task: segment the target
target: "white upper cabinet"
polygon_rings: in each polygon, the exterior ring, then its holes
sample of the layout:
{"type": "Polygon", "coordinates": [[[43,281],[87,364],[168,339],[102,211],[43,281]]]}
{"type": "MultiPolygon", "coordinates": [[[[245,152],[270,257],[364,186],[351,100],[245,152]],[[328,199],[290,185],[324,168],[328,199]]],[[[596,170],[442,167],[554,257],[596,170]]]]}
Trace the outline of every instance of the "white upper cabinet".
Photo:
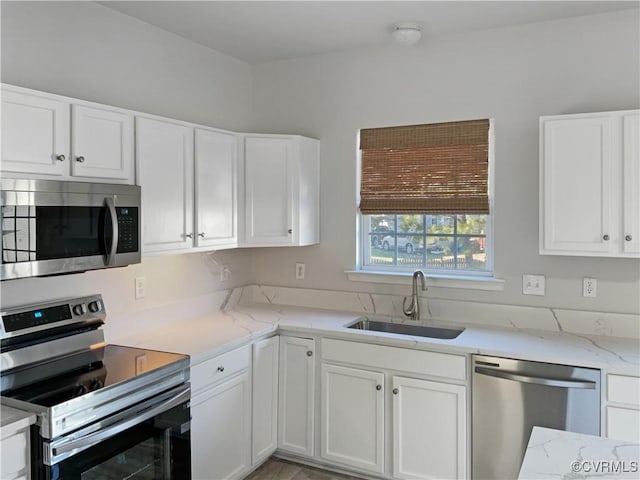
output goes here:
{"type": "Polygon", "coordinates": [[[209,246],[220,248],[237,247],[237,180],[238,158],[238,139],[236,135],[225,132],[195,128],[195,172],[196,210],[196,243],[198,247],[209,246]]]}
{"type": "Polygon", "coordinates": [[[638,111],[599,113],[541,117],[540,122],[540,253],[560,255],[638,257],[640,253],[637,242],[639,225],[640,157],[638,147],[638,111]]]}
{"type": "Polygon", "coordinates": [[[319,140],[297,136],[277,135],[244,135],[244,189],[245,213],[243,246],[288,246],[309,245],[319,243],[319,140]]]}
{"type": "Polygon", "coordinates": [[[69,104],[64,102],[43,96],[21,93],[3,86],[2,93],[2,172],[51,175],[62,177],[69,171],[69,104]]]}
{"type": "Polygon", "coordinates": [[[2,85],[2,171],[9,176],[24,176],[33,178],[123,183],[134,183],[133,132],[133,116],[131,112],[13,86],[2,85]]]}
{"type": "Polygon", "coordinates": [[[80,105],[72,105],[72,152],[71,167],[73,176],[84,177],[125,180],[133,178],[134,167],[133,154],[133,117],[131,113],[100,108],[89,107],[80,105]]]}
{"type": "Polygon", "coordinates": [[[169,251],[188,248],[193,245],[193,130],[182,124],[148,118],[138,117],[136,121],[136,154],[139,180],[142,194],[142,246],[143,252],[169,251]]]}
{"type": "Polygon", "coordinates": [[[623,232],[624,238],[623,249],[624,253],[636,256],[640,255],[640,113],[623,115],[623,177],[624,181],[623,188],[623,232]]]}

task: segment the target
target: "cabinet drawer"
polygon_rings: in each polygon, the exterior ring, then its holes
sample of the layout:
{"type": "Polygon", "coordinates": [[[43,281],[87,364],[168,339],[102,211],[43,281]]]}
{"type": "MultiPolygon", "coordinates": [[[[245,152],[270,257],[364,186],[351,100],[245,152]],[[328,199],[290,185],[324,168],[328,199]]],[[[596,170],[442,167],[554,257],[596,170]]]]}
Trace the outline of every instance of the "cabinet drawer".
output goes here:
{"type": "Polygon", "coordinates": [[[27,464],[27,457],[28,453],[27,446],[27,432],[22,432],[7,438],[2,439],[1,466],[1,478],[8,478],[10,474],[13,474],[26,468],[27,464]]]}
{"type": "Polygon", "coordinates": [[[640,433],[637,426],[640,425],[640,410],[615,407],[606,407],[606,414],[607,423],[606,430],[606,436],[609,438],[628,441],[636,443],[640,442],[640,433]]]}
{"type": "Polygon", "coordinates": [[[607,377],[607,400],[610,402],[622,403],[640,406],[640,378],[631,376],[613,375],[609,374],[607,377]]]}
{"type": "Polygon", "coordinates": [[[191,367],[191,377],[192,391],[195,392],[203,388],[219,382],[249,368],[251,356],[251,344],[231,351],[191,367]]]}
{"type": "Polygon", "coordinates": [[[337,340],[322,339],[322,356],[323,360],[364,365],[369,367],[400,371],[424,375],[435,376],[459,380],[466,380],[466,358],[460,355],[448,354],[400,348],[337,340]]]}

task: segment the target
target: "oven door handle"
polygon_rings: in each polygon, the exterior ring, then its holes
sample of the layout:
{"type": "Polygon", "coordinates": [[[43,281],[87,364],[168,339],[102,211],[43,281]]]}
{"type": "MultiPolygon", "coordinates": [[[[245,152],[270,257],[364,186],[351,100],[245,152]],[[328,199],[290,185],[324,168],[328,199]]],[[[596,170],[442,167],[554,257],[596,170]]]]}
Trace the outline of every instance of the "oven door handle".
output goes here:
{"type": "Polygon", "coordinates": [[[112,237],[111,244],[108,251],[106,256],[105,265],[111,265],[114,263],[115,255],[117,250],[119,234],[119,230],[117,214],[115,207],[115,201],[113,197],[105,197],[105,203],[108,210],[111,221],[112,231],[112,237]]]}
{"type": "Polygon", "coordinates": [[[140,412],[132,417],[89,435],[68,442],[52,449],[53,456],[57,456],[75,450],[83,450],[120,433],[176,406],[190,399],[190,387],[187,386],[179,393],[160,404],[140,412]]]}

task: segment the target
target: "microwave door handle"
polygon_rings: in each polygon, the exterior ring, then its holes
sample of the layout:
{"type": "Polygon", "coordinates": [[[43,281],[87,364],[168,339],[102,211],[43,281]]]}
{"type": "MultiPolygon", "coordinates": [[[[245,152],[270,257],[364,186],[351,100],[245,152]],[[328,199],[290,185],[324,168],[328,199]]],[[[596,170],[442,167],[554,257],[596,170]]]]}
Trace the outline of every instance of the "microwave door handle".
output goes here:
{"type": "MultiPolygon", "coordinates": [[[[112,239],[111,244],[108,249],[105,264],[108,265],[112,265],[115,259],[115,255],[117,250],[119,233],[118,228],[118,222],[117,213],[115,207],[115,202],[113,197],[108,197],[104,200],[109,211],[109,215],[111,219],[112,231],[112,239]]],[[[105,233],[105,245],[106,243],[106,231],[105,233]]]]}

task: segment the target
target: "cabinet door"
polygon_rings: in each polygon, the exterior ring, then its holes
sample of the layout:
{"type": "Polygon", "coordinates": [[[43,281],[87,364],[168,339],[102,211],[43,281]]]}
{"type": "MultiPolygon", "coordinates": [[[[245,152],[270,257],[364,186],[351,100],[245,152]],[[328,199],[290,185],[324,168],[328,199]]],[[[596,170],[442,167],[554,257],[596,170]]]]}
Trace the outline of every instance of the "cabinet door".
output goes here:
{"type": "Polygon", "coordinates": [[[606,406],[606,437],[618,440],[622,440],[636,443],[640,443],[640,432],[639,428],[640,422],[640,410],[636,409],[606,406]]]}
{"type": "Polygon", "coordinates": [[[196,222],[197,237],[196,242],[197,246],[207,246],[232,247],[237,246],[237,170],[238,152],[237,137],[231,134],[201,129],[195,129],[196,222]]]}
{"type": "Polygon", "coordinates": [[[193,247],[193,130],[181,124],[140,117],[136,119],[136,154],[138,169],[138,179],[141,186],[142,212],[142,252],[167,251],[193,247]]]}
{"type": "Polygon", "coordinates": [[[393,381],[393,477],[400,479],[461,479],[466,477],[466,424],[465,387],[461,386],[394,376],[393,381]]]}
{"type": "Polygon", "coordinates": [[[245,243],[259,245],[292,245],[291,231],[293,227],[293,193],[292,188],[293,170],[293,149],[292,140],[283,138],[253,137],[247,136],[245,140],[245,243]]]}
{"type": "Polygon", "coordinates": [[[133,143],[133,118],[131,114],[123,112],[77,105],[72,105],[72,147],[71,172],[73,176],[86,177],[97,179],[111,179],[126,180],[134,184],[133,143]]]}
{"type": "Polygon", "coordinates": [[[613,247],[612,237],[618,232],[613,232],[610,214],[612,200],[611,196],[612,142],[612,117],[603,116],[584,117],[584,118],[542,119],[541,206],[541,253],[575,255],[587,255],[608,254],[613,247]]]}
{"type": "Polygon", "coordinates": [[[279,425],[278,432],[278,448],[302,455],[313,456],[314,452],[315,366],[315,342],[311,339],[281,336],[280,341],[279,405],[278,414],[279,425]]]}
{"type": "Polygon", "coordinates": [[[249,373],[245,372],[237,377],[194,397],[191,403],[192,423],[191,421],[192,474],[193,480],[228,479],[238,478],[249,469],[251,460],[250,445],[250,390],[249,373]]]}
{"type": "Polygon", "coordinates": [[[640,114],[636,114],[623,116],[623,188],[624,192],[623,201],[623,252],[630,254],[640,254],[640,114]]]}
{"type": "Polygon", "coordinates": [[[255,465],[273,453],[277,447],[277,421],[278,399],[278,373],[279,337],[277,336],[253,344],[253,378],[252,423],[253,427],[252,444],[252,463],[255,465]]]}
{"type": "Polygon", "coordinates": [[[2,95],[2,171],[9,172],[60,176],[67,175],[69,170],[69,104],[49,98],[14,92],[3,88],[2,95]]]}
{"type": "Polygon", "coordinates": [[[360,470],[364,470],[380,475],[384,474],[384,373],[324,364],[322,364],[322,375],[321,457],[333,462],[337,462],[360,470]]]}
{"type": "Polygon", "coordinates": [[[1,442],[2,447],[0,450],[0,478],[4,479],[17,478],[24,478],[19,475],[23,475],[28,479],[30,470],[29,447],[29,430],[22,430],[11,436],[3,438],[1,442]]]}

